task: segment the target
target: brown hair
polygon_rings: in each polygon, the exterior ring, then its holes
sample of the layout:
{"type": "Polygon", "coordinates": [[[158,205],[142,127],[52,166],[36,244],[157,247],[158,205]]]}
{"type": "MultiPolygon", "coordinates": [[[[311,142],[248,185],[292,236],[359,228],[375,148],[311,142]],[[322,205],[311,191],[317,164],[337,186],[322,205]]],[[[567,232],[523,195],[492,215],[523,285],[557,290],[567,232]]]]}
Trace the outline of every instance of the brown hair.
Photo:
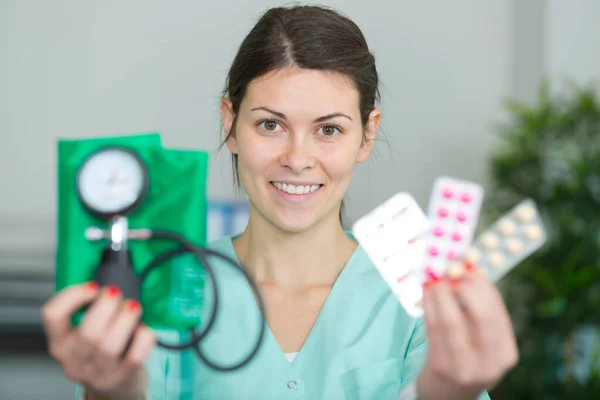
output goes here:
{"type": "MultiPolygon", "coordinates": [[[[248,85],[251,81],[276,69],[293,66],[342,73],[350,78],[359,92],[361,121],[365,127],[370,113],[375,107],[375,103],[379,101],[379,79],[375,64],[375,60],[369,49],[363,33],[353,21],[331,9],[318,6],[293,6],[272,8],[265,12],[243,41],[229,71],[223,95],[231,100],[234,114],[237,115],[248,85]]],[[[238,158],[234,153],[232,160],[235,182],[239,187],[238,158]]],[[[235,134],[236,116],[225,141],[235,134]]],[[[340,221],[342,221],[344,203],[340,209],[340,221]]]]}

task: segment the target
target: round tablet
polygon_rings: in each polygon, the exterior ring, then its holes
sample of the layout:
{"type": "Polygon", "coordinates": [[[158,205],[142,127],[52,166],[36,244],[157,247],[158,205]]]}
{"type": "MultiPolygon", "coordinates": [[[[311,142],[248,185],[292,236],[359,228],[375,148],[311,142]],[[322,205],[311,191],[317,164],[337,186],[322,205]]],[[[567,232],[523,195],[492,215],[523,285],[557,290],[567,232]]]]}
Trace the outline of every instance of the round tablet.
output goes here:
{"type": "Polygon", "coordinates": [[[508,240],[506,244],[506,248],[510,253],[514,254],[518,253],[522,251],[524,246],[522,241],[518,239],[512,239],[508,240]]]}
{"type": "Polygon", "coordinates": [[[447,199],[451,199],[453,196],[454,195],[453,191],[449,188],[446,188],[442,190],[442,196],[447,199]]]}
{"type": "Polygon", "coordinates": [[[444,235],[444,231],[443,228],[438,226],[433,229],[433,235],[437,237],[440,237],[444,235]]]}
{"type": "Polygon", "coordinates": [[[526,238],[531,241],[538,240],[542,234],[542,231],[540,227],[536,225],[530,225],[524,228],[524,230],[526,238]]]}
{"type": "Polygon", "coordinates": [[[472,263],[476,263],[480,260],[481,256],[481,252],[477,249],[473,248],[467,251],[465,258],[467,261],[471,261],[472,263]]]}
{"type": "Polygon", "coordinates": [[[529,222],[535,218],[536,212],[534,208],[530,205],[520,205],[516,211],[516,213],[519,219],[524,222],[529,222]]]}
{"type": "Polygon", "coordinates": [[[450,278],[456,278],[454,279],[460,278],[464,275],[465,271],[465,267],[463,263],[454,261],[449,264],[447,269],[447,273],[450,278]]]}
{"type": "Polygon", "coordinates": [[[492,267],[496,268],[500,268],[504,266],[505,262],[505,256],[500,252],[493,252],[488,258],[488,262],[492,267]]]}
{"type": "Polygon", "coordinates": [[[499,240],[498,236],[490,232],[484,234],[481,238],[481,242],[484,247],[490,249],[495,248],[499,245],[499,240]]]}
{"type": "Polygon", "coordinates": [[[506,236],[511,235],[515,232],[516,228],[516,224],[513,220],[506,218],[504,218],[498,222],[498,229],[502,234],[506,236]]]}

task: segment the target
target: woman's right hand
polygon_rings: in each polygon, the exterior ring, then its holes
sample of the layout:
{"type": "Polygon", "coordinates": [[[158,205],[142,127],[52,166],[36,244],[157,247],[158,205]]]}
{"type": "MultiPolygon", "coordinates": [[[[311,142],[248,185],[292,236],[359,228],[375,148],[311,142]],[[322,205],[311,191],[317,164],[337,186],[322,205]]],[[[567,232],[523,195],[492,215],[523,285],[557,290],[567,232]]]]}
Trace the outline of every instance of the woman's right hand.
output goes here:
{"type": "Polygon", "coordinates": [[[115,399],[137,397],[145,393],[146,379],[143,365],[155,344],[155,336],[149,328],[139,323],[142,308],[136,300],[123,300],[121,293],[115,285],[100,289],[92,282],[68,287],[58,293],[42,307],[42,317],[47,335],[49,352],[61,365],[68,378],[85,386],[87,392],[97,396],[115,399]],[[71,323],[72,315],[84,306],[90,304],[79,326],[73,327],[71,323]]]}

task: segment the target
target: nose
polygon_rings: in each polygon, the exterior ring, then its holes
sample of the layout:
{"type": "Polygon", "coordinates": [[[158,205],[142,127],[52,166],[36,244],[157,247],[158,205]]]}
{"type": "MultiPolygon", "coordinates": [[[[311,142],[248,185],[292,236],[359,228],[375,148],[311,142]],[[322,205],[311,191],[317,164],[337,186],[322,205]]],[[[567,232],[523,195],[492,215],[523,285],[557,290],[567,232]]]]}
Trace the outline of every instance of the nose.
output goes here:
{"type": "Polygon", "coordinates": [[[289,140],[284,151],[282,153],[280,159],[281,165],[290,169],[295,173],[301,172],[304,170],[314,168],[317,162],[316,153],[316,149],[312,148],[310,140],[305,137],[298,135],[290,135],[289,140]]]}

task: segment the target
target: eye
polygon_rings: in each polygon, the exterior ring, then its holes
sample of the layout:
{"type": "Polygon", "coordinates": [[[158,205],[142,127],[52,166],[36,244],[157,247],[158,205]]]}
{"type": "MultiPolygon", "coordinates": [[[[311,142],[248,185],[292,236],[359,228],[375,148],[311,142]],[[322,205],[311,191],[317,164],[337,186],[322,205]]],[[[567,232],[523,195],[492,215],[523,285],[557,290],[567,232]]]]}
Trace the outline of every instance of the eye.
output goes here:
{"type": "Polygon", "coordinates": [[[282,127],[280,125],[277,121],[273,120],[261,120],[263,121],[259,121],[258,126],[260,126],[264,131],[271,132],[275,132],[279,130],[277,129],[282,127]]]}
{"type": "Polygon", "coordinates": [[[338,126],[333,124],[327,124],[320,127],[319,131],[323,136],[328,137],[333,137],[340,133],[341,133],[342,129],[338,126]]]}

